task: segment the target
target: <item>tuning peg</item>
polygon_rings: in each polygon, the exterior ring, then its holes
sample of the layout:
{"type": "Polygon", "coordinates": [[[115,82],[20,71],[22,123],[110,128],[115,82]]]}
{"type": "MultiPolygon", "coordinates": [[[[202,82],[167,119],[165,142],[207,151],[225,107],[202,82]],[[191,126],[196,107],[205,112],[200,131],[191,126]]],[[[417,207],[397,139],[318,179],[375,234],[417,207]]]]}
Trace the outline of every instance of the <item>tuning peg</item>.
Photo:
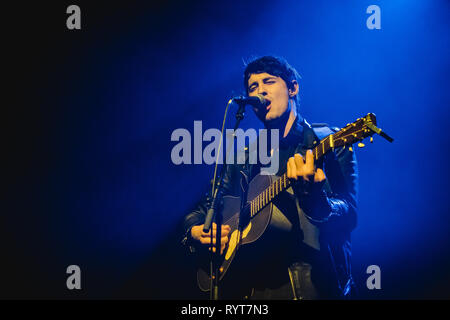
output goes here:
{"type": "Polygon", "coordinates": [[[366,145],[364,143],[360,142],[359,144],[358,142],[358,147],[362,148],[366,145]]]}
{"type": "Polygon", "coordinates": [[[370,143],[373,143],[373,137],[370,137],[370,143]]]}

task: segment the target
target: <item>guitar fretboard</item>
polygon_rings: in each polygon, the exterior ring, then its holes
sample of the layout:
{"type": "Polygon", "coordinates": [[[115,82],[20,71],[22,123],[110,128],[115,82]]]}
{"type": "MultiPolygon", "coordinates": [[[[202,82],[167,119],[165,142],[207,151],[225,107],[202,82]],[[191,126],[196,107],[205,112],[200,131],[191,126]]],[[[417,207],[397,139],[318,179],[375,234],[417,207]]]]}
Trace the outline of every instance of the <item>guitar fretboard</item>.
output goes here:
{"type": "MultiPolygon", "coordinates": [[[[283,191],[290,187],[291,184],[286,172],[281,177],[276,180],[267,188],[257,196],[250,202],[250,216],[253,217],[266,206],[283,191]]],[[[334,135],[332,134],[325,138],[315,147],[312,150],[315,161],[319,159],[324,155],[330,150],[334,148],[334,135]]]]}

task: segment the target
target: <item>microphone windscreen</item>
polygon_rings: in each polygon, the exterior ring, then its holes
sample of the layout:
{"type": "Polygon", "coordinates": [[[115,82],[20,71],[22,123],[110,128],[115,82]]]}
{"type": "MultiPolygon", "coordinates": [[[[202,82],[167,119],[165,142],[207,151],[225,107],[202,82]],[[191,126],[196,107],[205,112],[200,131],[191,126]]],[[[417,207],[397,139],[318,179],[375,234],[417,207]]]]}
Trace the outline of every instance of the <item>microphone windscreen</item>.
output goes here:
{"type": "Polygon", "coordinates": [[[260,94],[257,94],[256,96],[259,100],[261,104],[261,105],[265,106],[265,105],[267,102],[265,98],[260,94]]]}

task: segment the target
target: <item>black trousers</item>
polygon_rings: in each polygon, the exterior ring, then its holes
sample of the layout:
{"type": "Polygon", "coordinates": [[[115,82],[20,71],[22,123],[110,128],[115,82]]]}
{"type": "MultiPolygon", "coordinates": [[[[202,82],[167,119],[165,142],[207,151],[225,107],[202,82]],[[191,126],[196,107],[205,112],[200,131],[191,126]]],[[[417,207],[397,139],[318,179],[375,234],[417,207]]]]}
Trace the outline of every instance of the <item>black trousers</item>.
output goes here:
{"type": "Polygon", "coordinates": [[[280,281],[274,285],[259,287],[258,286],[254,287],[248,299],[257,300],[312,300],[321,299],[317,289],[312,280],[312,267],[309,263],[301,262],[295,262],[289,266],[285,272],[285,276],[280,277],[285,281],[280,281]]]}

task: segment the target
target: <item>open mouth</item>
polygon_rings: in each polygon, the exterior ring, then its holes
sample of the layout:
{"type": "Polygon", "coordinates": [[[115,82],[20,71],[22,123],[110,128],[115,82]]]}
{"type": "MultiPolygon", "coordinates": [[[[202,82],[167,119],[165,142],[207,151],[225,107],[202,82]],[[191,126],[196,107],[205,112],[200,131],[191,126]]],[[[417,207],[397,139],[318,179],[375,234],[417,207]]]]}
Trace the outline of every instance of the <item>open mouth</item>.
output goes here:
{"type": "Polygon", "coordinates": [[[267,111],[271,108],[271,101],[267,99],[265,99],[265,103],[264,105],[267,111]]]}

